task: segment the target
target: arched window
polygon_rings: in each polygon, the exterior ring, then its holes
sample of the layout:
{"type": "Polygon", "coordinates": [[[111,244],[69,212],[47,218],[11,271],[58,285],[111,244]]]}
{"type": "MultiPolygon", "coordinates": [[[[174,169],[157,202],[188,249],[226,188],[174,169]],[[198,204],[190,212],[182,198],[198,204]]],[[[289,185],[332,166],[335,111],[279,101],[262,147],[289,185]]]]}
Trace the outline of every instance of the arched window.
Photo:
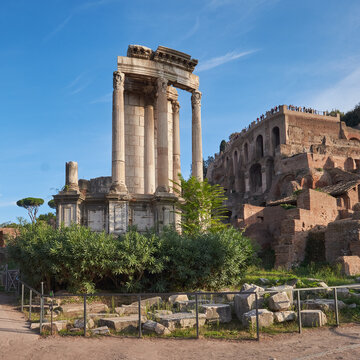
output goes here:
{"type": "Polygon", "coordinates": [[[277,126],[272,129],[272,144],[273,154],[275,154],[276,147],[277,148],[280,144],[280,131],[278,127],[277,126]]]}
{"type": "Polygon", "coordinates": [[[264,155],[263,143],[263,139],[262,135],[258,135],[257,139],[256,140],[256,154],[257,158],[263,157],[264,155]]]}
{"type": "Polygon", "coordinates": [[[261,192],[262,190],[262,178],[261,165],[257,163],[253,165],[252,165],[249,172],[250,172],[250,191],[254,193],[261,192]]]}
{"type": "Polygon", "coordinates": [[[248,145],[249,144],[245,143],[244,148],[244,159],[246,163],[247,163],[249,159],[248,152],[248,145]]]}

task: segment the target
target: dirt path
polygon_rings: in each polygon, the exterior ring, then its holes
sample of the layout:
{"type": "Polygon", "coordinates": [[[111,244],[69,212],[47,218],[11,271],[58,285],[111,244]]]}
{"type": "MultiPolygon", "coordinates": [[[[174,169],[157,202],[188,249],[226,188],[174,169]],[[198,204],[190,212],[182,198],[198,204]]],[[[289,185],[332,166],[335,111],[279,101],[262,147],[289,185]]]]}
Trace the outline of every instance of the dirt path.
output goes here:
{"type": "Polygon", "coordinates": [[[302,335],[294,334],[278,335],[274,337],[262,337],[260,343],[253,341],[243,341],[239,342],[216,340],[186,340],[113,338],[109,337],[84,339],[80,337],[71,337],[66,338],[56,337],[41,338],[27,328],[24,317],[11,306],[11,297],[0,293],[0,360],[35,359],[73,359],[80,360],[84,359],[135,360],[173,360],[182,359],[197,360],[202,359],[231,360],[235,359],[278,360],[301,360],[318,359],[335,360],[360,359],[360,325],[345,326],[338,328],[326,328],[314,330],[305,330],[302,335]]]}

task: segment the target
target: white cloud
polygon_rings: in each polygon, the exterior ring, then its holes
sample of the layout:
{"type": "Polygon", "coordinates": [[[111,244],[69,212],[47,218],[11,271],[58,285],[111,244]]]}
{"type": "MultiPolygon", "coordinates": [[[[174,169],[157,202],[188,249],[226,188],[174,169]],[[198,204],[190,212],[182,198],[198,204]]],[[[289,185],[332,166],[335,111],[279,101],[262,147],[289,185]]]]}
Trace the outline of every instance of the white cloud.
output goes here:
{"type": "Polygon", "coordinates": [[[101,0],[97,1],[93,1],[87,2],[79,6],[75,7],[67,17],[52,31],[44,37],[43,41],[46,42],[55,35],[59,32],[67,25],[74,15],[75,15],[91,8],[97,7],[109,3],[116,1],[117,0],[101,0]]]}
{"type": "Polygon", "coordinates": [[[360,67],[358,67],[349,74],[339,81],[332,86],[315,95],[309,102],[312,103],[315,108],[322,110],[330,110],[336,108],[341,110],[345,112],[353,109],[355,105],[359,103],[360,99],[360,67]]]}
{"type": "Polygon", "coordinates": [[[16,206],[16,202],[14,201],[10,201],[8,202],[0,202],[0,207],[5,207],[16,206]]]}
{"type": "Polygon", "coordinates": [[[181,39],[182,41],[190,38],[191,37],[199,30],[200,26],[200,22],[199,17],[197,17],[194,25],[181,39]]]}
{"type": "Polygon", "coordinates": [[[112,98],[112,93],[110,92],[91,101],[90,104],[102,103],[106,103],[111,102],[112,98]]]}
{"type": "Polygon", "coordinates": [[[203,71],[204,71],[217,67],[226,63],[240,58],[253,53],[257,51],[258,50],[250,50],[252,51],[241,52],[237,52],[233,51],[221,56],[207,60],[204,61],[200,63],[196,69],[198,72],[203,71]]]}

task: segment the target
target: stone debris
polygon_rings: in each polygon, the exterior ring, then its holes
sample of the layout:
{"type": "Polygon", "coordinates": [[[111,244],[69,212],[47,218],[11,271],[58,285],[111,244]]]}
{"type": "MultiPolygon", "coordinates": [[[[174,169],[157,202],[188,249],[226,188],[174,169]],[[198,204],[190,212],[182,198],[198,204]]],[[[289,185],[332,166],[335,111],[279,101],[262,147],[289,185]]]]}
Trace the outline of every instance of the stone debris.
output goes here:
{"type": "Polygon", "coordinates": [[[284,292],[286,293],[290,302],[290,306],[294,305],[293,304],[293,286],[289,285],[281,285],[279,286],[271,287],[266,289],[266,290],[271,291],[284,292]]]}
{"type": "Polygon", "coordinates": [[[84,331],[83,328],[79,328],[73,327],[75,328],[70,328],[69,331],[72,332],[83,332],[84,331]]]}
{"type": "MultiPolygon", "coordinates": [[[[180,312],[184,312],[194,310],[196,309],[196,300],[189,300],[185,301],[176,301],[174,304],[174,306],[176,306],[180,312]]],[[[198,306],[200,307],[201,304],[204,304],[209,303],[209,300],[198,299],[198,306]]]]}
{"type": "MultiPolygon", "coordinates": [[[[259,327],[267,327],[272,325],[274,321],[274,314],[270,311],[266,309],[259,309],[258,311],[258,315],[259,327]]],[[[256,327],[256,310],[251,310],[243,314],[242,319],[242,323],[246,328],[256,327]]]]}
{"type": "MultiPolygon", "coordinates": [[[[125,305],[120,306],[122,307],[117,307],[116,306],[115,311],[118,315],[123,316],[138,314],[139,310],[138,305],[138,303],[133,303],[135,304],[125,305]]],[[[141,313],[142,315],[146,315],[146,307],[145,305],[141,305],[140,310],[141,308],[141,313]]]]}
{"type": "Polygon", "coordinates": [[[156,310],[152,313],[150,313],[156,316],[163,315],[167,315],[172,314],[174,313],[170,310],[156,310]]]}
{"type": "Polygon", "coordinates": [[[168,302],[171,302],[169,303],[174,304],[175,302],[182,301],[187,301],[189,300],[187,295],[172,295],[168,298],[168,302]]]}
{"type": "MultiPolygon", "coordinates": [[[[235,312],[239,320],[241,320],[243,314],[255,308],[256,306],[256,299],[255,294],[247,293],[241,293],[235,295],[234,300],[234,304],[235,312]]],[[[263,291],[264,289],[253,284],[251,285],[245,283],[242,288],[240,292],[256,292],[263,291]]],[[[258,299],[258,307],[261,308],[263,304],[263,296],[259,294],[258,299]]]]}
{"type": "Polygon", "coordinates": [[[277,293],[271,296],[270,297],[268,301],[269,306],[270,310],[275,311],[282,311],[287,310],[290,308],[291,304],[288,296],[286,292],[280,292],[282,293],[277,293]]]}
{"type": "MultiPolygon", "coordinates": [[[[171,331],[175,330],[175,328],[190,328],[195,326],[196,324],[196,315],[191,313],[183,313],[178,313],[166,315],[160,315],[156,317],[156,320],[165,326],[171,331]]],[[[205,314],[198,313],[198,317],[199,321],[199,326],[203,326],[205,324],[206,318],[205,314]]]]}
{"type": "MultiPolygon", "coordinates": [[[[98,324],[101,328],[101,326],[106,326],[117,331],[128,330],[134,329],[138,328],[139,323],[139,319],[137,315],[131,315],[127,316],[110,318],[103,318],[99,319],[98,324]]],[[[144,318],[142,318],[142,323],[144,320],[144,318]]]]}
{"type": "Polygon", "coordinates": [[[105,335],[110,333],[109,328],[106,326],[103,326],[93,329],[90,330],[92,334],[101,335],[105,335]]]}
{"type": "MultiPolygon", "coordinates": [[[[84,305],[82,304],[76,304],[70,303],[72,304],[63,304],[61,307],[63,314],[69,317],[76,316],[80,316],[83,314],[84,310],[84,305]]],[[[90,304],[87,304],[87,311],[91,313],[99,313],[108,312],[109,310],[108,306],[106,304],[98,303],[94,303],[90,304]]]]}
{"type": "Polygon", "coordinates": [[[227,323],[231,321],[232,320],[231,309],[230,305],[226,304],[206,304],[201,306],[201,310],[205,311],[205,314],[207,322],[212,322],[227,323]]]}
{"type": "Polygon", "coordinates": [[[301,313],[301,318],[302,326],[307,327],[318,327],[326,325],[327,321],[327,318],[324,312],[320,310],[302,310],[301,313]]]}
{"type": "Polygon", "coordinates": [[[157,322],[151,320],[147,320],[143,325],[143,330],[146,331],[150,332],[154,332],[159,335],[169,335],[171,332],[168,327],[166,327],[163,325],[157,322]]]}
{"type": "MultiPolygon", "coordinates": [[[[335,309],[335,301],[332,299],[308,299],[301,302],[302,306],[302,308],[310,310],[315,310],[330,311],[328,310],[334,311],[335,309]]],[[[343,309],[347,306],[346,305],[343,301],[339,300],[338,301],[338,308],[339,310],[343,309]]]]}
{"type": "Polygon", "coordinates": [[[354,303],[353,303],[349,305],[348,304],[348,308],[353,309],[357,307],[358,306],[354,303]]]}
{"type": "Polygon", "coordinates": [[[259,280],[262,285],[266,285],[270,283],[270,281],[268,279],[264,278],[259,278],[259,280]]]}
{"type": "Polygon", "coordinates": [[[96,320],[98,319],[108,317],[118,317],[119,315],[120,314],[108,313],[91,313],[86,315],[88,316],[86,317],[91,318],[96,320]]]}
{"type": "Polygon", "coordinates": [[[296,320],[297,316],[297,314],[293,311],[278,311],[280,312],[275,312],[273,313],[274,317],[274,321],[277,323],[281,323],[283,322],[296,320]]]}
{"type": "MultiPolygon", "coordinates": [[[[74,322],[74,327],[77,328],[84,328],[84,319],[76,319],[74,322]]],[[[90,318],[90,319],[87,320],[87,323],[86,328],[89,329],[94,328],[95,326],[94,320],[90,318]]]]}

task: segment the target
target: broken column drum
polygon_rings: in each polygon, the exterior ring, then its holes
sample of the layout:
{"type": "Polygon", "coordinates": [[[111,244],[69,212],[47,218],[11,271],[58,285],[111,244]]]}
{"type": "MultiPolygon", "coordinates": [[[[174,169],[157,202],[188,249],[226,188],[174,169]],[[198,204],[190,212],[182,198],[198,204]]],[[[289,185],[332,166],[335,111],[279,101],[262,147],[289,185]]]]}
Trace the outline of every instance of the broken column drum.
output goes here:
{"type": "Polygon", "coordinates": [[[174,182],[178,182],[181,171],[180,150],[180,107],[176,88],[191,92],[192,118],[192,172],[198,179],[203,180],[201,125],[201,93],[199,89],[199,77],[193,74],[197,61],[189,55],[175,50],[160,46],[154,51],[144,46],[130,45],[126,56],[119,56],[117,60],[117,69],[113,74],[112,143],[112,177],[101,177],[89,180],[77,179],[77,165],[67,165],[66,188],[54,197],[57,207],[58,225],[69,225],[73,222],[88,226],[96,231],[106,231],[110,233],[124,233],[130,225],[136,225],[139,231],[144,231],[155,226],[159,231],[164,226],[176,223],[174,208],[177,199],[174,182]]]}

